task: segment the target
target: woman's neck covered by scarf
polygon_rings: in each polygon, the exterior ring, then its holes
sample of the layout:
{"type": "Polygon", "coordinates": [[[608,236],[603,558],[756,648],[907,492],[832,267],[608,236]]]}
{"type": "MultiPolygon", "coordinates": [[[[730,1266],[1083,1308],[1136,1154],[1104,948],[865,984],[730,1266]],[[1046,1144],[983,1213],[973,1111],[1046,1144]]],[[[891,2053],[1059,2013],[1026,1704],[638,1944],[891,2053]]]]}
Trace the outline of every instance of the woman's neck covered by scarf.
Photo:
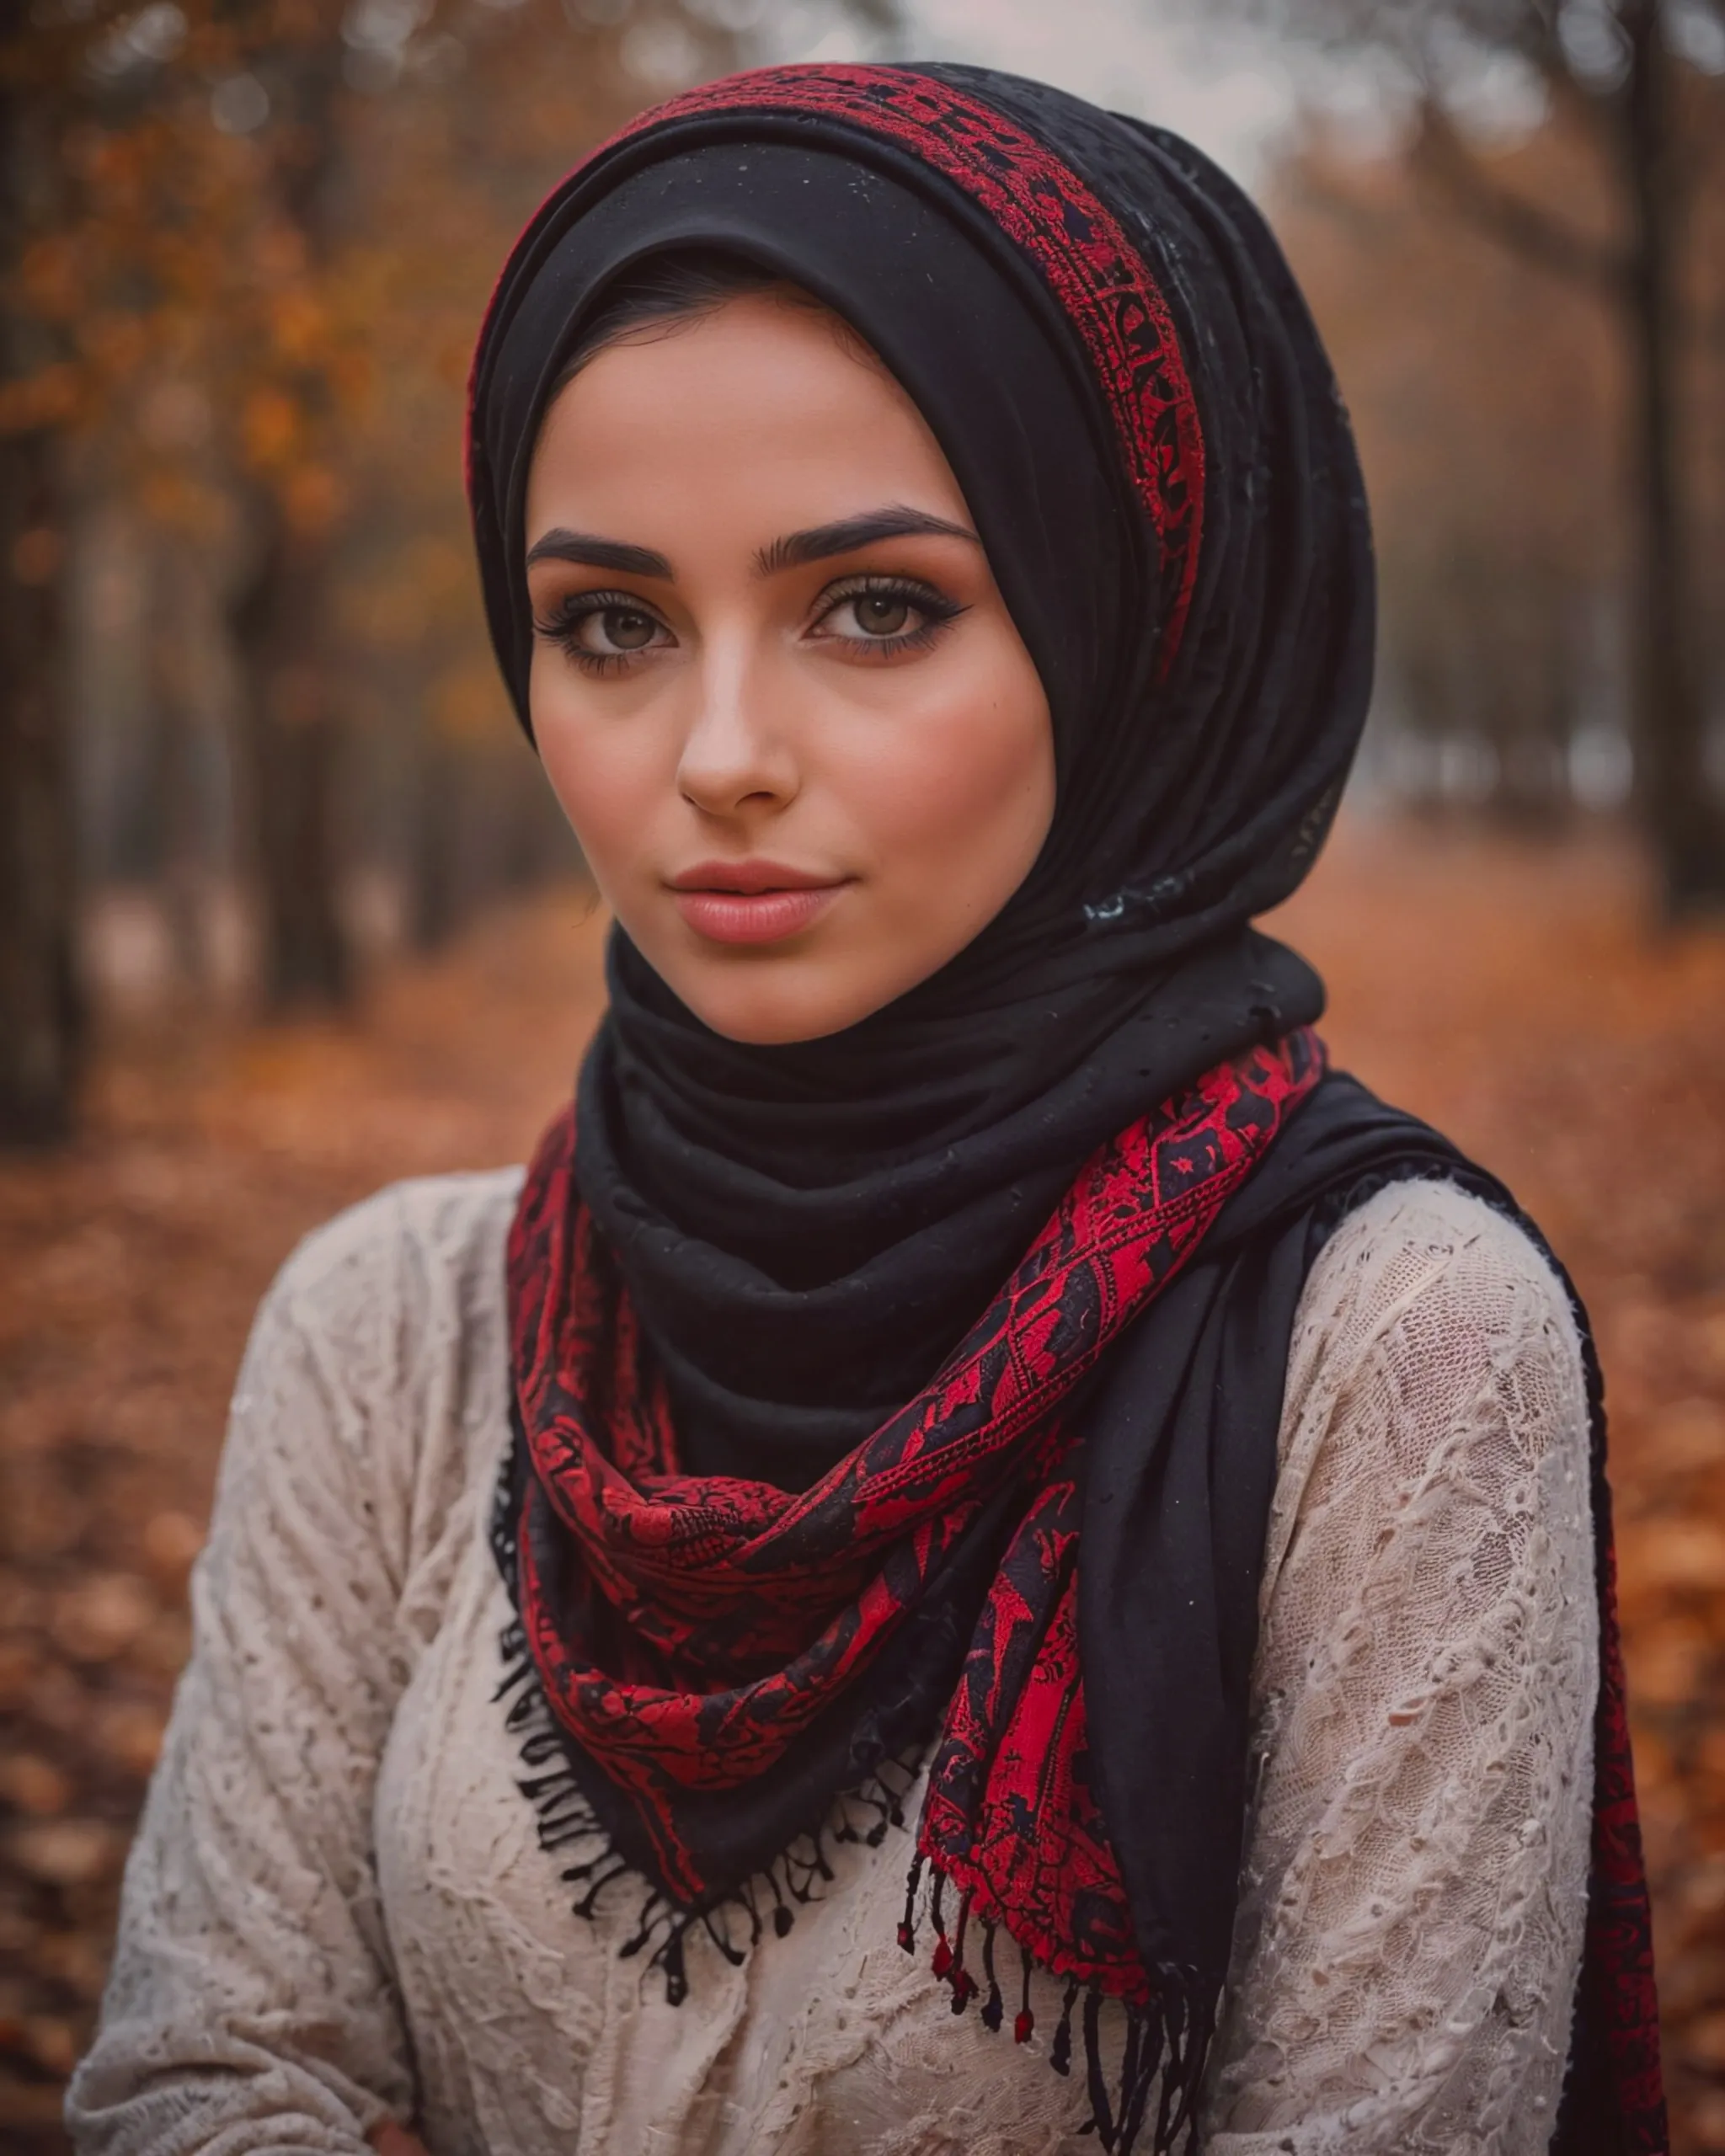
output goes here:
{"type": "Polygon", "coordinates": [[[666,1373],[688,1466],[806,1486],[927,1380],[995,1292],[1093,1148],[1219,1062],[1316,1017],[1322,990],[1309,968],[1247,926],[1300,881],[1332,818],[1369,698],[1373,631],[1370,552],[1357,460],[1326,360],[1275,244],[1250,202],[1189,146],[1034,85],[963,68],[777,70],[692,93],[589,162],[543,210],[504,275],[478,360],[470,465],[489,620],[524,725],[531,630],[523,577],[525,481],[537,424],[571,344],[615,277],[654,251],[695,243],[728,249],[805,286],[865,336],[922,409],[963,486],[996,574],[1048,691],[1055,734],[1059,804],[1041,859],[1005,912],[934,979],[838,1037],[784,1047],[740,1046],[703,1027],[616,931],[609,960],[610,1011],[583,1071],[577,1122],[579,1179],[666,1373]]]}
{"type": "Polygon", "coordinates": [[[798,1052],[740,1050],[698,1025],[618,935],[610,953],[611,1014],[583,1070],[575,1119],[580,1190],[616,1252],[669,1386],[686,1469],[806,1487],[921,1389],[994,1295],[1091,1151],[1216,1063],[1317,1016],[1322,995],[1310,969],[1268,938],[1241,935],[1156,972],[1124,1011],[1117,983],[1057,986],[1028,1008],[1017,1001],[971,1019],[959,1060],[944,1015],[916,1027],[900,1012],[798,1052]]]}

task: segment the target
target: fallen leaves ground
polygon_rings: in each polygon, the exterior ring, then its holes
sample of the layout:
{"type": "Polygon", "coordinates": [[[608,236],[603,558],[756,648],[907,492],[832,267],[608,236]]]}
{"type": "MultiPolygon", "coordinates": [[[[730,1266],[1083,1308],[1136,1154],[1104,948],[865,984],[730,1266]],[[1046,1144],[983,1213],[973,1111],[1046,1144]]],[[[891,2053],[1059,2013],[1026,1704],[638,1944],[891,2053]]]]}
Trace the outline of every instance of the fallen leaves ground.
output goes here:
{"type": "MultiPolygon", "coordinates": [[[[333,1209],[393,1177],[518,1158],[561,1098],[598,1006],[599,925],[577,894],[561,893],[489,919],[444,960],[383,978],[353,1023],[227,1030],[193,1013],[163,1014],[115,1034],[94,1075],[86,1134],[63,1155],[0,1167],[0,1706],[12,1726],[0,1762],[0,2145],[20,2156],[60,2152],[60,2088],[94,2015],[123,1854],[187,1641],[184,1585],[205,1521],[227,1395],[254,1300],[296,1235],[333,1209]]],[[[1725,2155],[1725,933],[1652,941],[1632,857],[1604,837],[1535,846],[1410,824],[1347,826],[1284,924],[1332,981],[1332,1049],[1381,1091],[1434,1118],[1514,1185],[1572,1266],[1596,1318],[1612,1403],[1626,1622],[1648,1838],[1655,1876],[1670,2079],[1680,2156],[1725,2155]]]]}

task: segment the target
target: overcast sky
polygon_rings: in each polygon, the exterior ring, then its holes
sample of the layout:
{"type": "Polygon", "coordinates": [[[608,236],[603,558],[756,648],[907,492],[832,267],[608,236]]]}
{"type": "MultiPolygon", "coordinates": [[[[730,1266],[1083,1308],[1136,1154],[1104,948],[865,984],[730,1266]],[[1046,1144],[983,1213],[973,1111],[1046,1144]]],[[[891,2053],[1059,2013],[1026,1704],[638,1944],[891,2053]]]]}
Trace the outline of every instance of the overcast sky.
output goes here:
{"type": "MultiPolygon", "coordinates": [[[[1187,135],[1250,185],[1296,110],[1293,66],[1286,52],[1240,34],[1204,30],[1195,0],[900,0],[907,31],[900,48],[909,57],[971,61],[1050,82],[1104,105],[1172,126],[1187,135]]],[[[831,24],[822,0],[792,0],[789,7],[769,7],[761,26],[774,57],[847,59],[865,56],[855,34],[846,29],[802,28],[815,8],[831,24]]]]}
{"type": "MultiPolygon", "coordinates": [[[[1057,83],[1100,104],[1171,126],[1194,141],[1251,187],[1292,131],[1301,106],[1322,109],[1335,139],[1348,140],[1359,151],[1382,151],[1395,139],[1406,115],[1405,90],[1381,57],[1322,56],[1314,46],[1252,35],[1205,0],[902,0],[911,56],[974,60],[1057,83]]],[[[1461,104],[1471,128],[1504,142],[1517,139],[1544,116],[1545,93],[1531,74],[1505,56],[1480,56],[1464,71],[1457,51],[1450,49],[1449,92],[1461,104]]],[[[1725,72],[1725,37],[1710,15],[1696,14],[1696,24],[1712,26],[1713,40],[1705,52],[1690,40],[1698,64],[1725,72]]]]}
{"type": "Polygon", "coordinates": [[[908,0],[912,49],[916,56],[967,59],[1051,82],[1099,104],[1175,128],[1249,181],[1264,151],[1294,115],[1295,96],[1288,60],[1237,35],[1226,40],[1151,0],[908,0]]]}

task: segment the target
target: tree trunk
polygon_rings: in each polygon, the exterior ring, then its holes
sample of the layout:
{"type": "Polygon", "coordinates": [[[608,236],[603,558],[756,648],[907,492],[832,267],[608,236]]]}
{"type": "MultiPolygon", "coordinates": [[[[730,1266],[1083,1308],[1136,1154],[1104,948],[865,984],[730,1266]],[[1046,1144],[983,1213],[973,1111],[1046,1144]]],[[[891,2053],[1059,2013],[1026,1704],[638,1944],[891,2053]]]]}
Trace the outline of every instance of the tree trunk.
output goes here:
{"type": "Polygon", "coordinates": [[[420,689],[414,725],[406,736],[407,784],[403,787],[407,819],[403,852],[406,870],[406,926],[409,943],[414,951],[428,954],[442,947],[457,931],[461,910],[456,855],[459,782],[454,751],[426,709],[431,699],[420,689]]]}
{"type": "Polygon", "coordinates": [[[302,1003],[340,1004],[352,991],[352,963],[340,909],[341,867],[337,830],[342,743],[324,646],[329,563],[326,538],[292,531],[278,504],[270,499],[259,504],[264,531],[257,564],[233,606],[232,621],[241,681],[264,996],[272,1009],[302,1003]]]}
{"type": "Polygon", "coordinates": [[[1670,62],[1664,47],[1658,0],[1628,0],[1619,18],[1631,49],[1619,137],[1631,224],[1626,299],[1640,513],[1635,730],[1638,789],[1660,872],[1666,913],[1674,919],[1725,904],[1725,815],[1713,796],[1708,774],[1684,492],[1678,247],[1680,220],[1672,169],[1674,128],[1670,62]]]}
{"type": "MultiPolygon", "coordinates": [[[[340,905],[342,873],[338,824],[344,773],[340,716],[333,688],[329,643],[333,534],[296,524],[276,489],[260,486],[253,491],[259,544],[254,571],[232,608],[249,763],[250,805],[261,919],[264,988],[270,1006],[344,1003],[352,991],[354,968],[340,905]]],[[[280,208],[315,264],[328,264],[340,166],[335,112],[339,60],[332,45],[304,49],[275,77],[286,125],[273,176],[280,208]]]]}
{"type": "Polygon", "coordinates": [[[147,631],[144,670],[149,694],[152,823],[158,849],[154,876],[160,894],[178,986],[200,990],[208,987],[205,922],[206,894],[203,799],[205,790],[193,687],[192,645],[196,628],[189,600],[190,567],[184,546],[163,533],[155,535],[148,584],[150,618],[147,631]]]}
{"type": "MultiPolygon", "coordinates": [[[[76,963],[75,835],[58,593],[66,546],[57,440],[39,428],[0,438],[0,1145],[35,1145],[62,1139],[73,1120],[83,1031],[76,963]]],[[[12,271],[51,153],[51,136],[43,115],[28,111],[20,91],[0,96],[0,275],[12,271]]],[[[13,317],[0,320],[0,366],[9,378],[29,374],[45,358],[29,325],[13,317]]],[[[0,9],[0,28],[14,28],[11,9],[0,9]]]]}

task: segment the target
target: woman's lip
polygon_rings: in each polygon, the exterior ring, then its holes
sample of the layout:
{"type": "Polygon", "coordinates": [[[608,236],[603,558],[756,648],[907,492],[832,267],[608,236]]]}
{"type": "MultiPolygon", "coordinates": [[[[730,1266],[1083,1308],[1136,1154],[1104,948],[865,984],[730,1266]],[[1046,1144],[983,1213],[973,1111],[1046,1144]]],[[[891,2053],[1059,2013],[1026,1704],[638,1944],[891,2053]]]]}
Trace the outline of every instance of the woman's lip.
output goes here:
{"type": "Polygon", "coordinates": [[[709,861],[698,863],[669,879],[675,891],[713,891],[753,895],[772,892],[830,888],[846,879],[798,869],[766,859],[750,858],[740,861],[709,861]]]}
{"type": "Polygon", "coordinates": [[[732,944],[761,944],[780,941],[806,930],[825,912],[845,885],[835,883],[748,892],[708,888],[675,889],[673,894],[681,918],[696,933],[712,942],[732,944]]]}

